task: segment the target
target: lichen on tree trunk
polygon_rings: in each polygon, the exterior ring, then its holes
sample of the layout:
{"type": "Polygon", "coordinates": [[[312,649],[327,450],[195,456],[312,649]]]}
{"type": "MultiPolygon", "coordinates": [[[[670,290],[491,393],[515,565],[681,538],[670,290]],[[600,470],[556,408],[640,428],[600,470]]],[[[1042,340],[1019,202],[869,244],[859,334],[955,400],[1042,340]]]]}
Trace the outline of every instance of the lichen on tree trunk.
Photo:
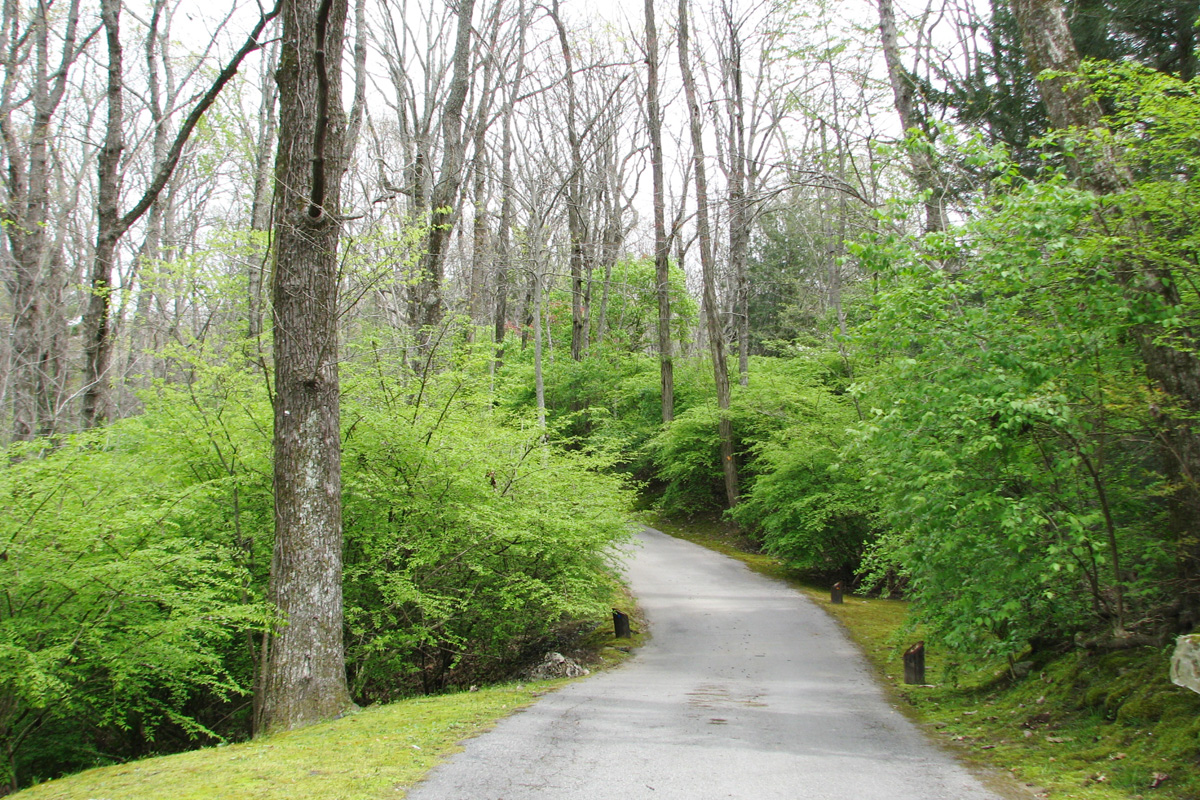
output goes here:
{"type": "Polygon", "coordinates": [[[274,440],[275,542],[269,593],[281,620],[271,639],[257,732],[287,730],[339,715],[352,706],[346,683],[343,646],[342,553],[337,319],[339,212],[345,121],[341,103],[340,71],[346,0],[287,0],[283,6],[283,40],[278,78],[281,102],[276,175],[276,250],[272,285],[275,377],[274,440]]]}

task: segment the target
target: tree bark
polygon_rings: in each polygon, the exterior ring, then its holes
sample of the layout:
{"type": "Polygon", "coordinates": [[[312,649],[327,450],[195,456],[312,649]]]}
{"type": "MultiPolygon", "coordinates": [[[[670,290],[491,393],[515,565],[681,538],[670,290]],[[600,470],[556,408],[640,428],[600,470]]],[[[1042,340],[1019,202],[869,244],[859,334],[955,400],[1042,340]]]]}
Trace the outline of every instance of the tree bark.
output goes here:
{"type": "MultiPolygon", "coordinates": [[[[913,133],[929,138],[931,133],[929,125],[916,101],[916,85],[912,75],[905,69],[901,60],[899,41],[892,0],[877,0],[880,17],[880,29],[885,60],[896,109],[906,134],[913,133]]],[[[939,180],[936,164],[932,152],[923,146],[908,150],[915,186],[924,195],[925,223],[925,232],[939,232],[946,230],[945,207],[945,192],[939,180]]]]}
{"type": "Polygon", "coordinates": [[[558,0],[552,0],[551,15],[556,26],[564,64],[564,74],[567,96],[567,108],[566,121],[571,160],[567,182],[568,230],[570,245],[569,259],[571,280],[572,310],[572,325],[571,356],[576,361],[581,361],[587,346],[586,338],[588,329],[587,308],[584,298],[584,285],[585,237],[583,210],[582,165],[581,146],[576,124],[577,104],[572,56],[565,27],[559,14],[558,0]]]}
{"type": "Polygon", "coordinates": [[[728,506],[732,507],[737,504],[739,497],[738,474],[733,448],[733,428],[729,413],[731,397],[725,343],[720,322],[715,287],[715,269],[709,221],[708,196],[700,111],[698,103],[695,82],[690,62],[687,14],[688,0],[679,0],[679,20],[678,47],[686,101],[689,109],[690,132],[693,148],[697,209],[696,215],[703,279],[703,303],[705,316],[709,329],[710,350],[713,364],[720,418],[719,425],[720,451],[728,506]]]}
{"type": "MultiPolygon", "coordinates": [[[[7,201],[0,212],[13,264],[7,282],[14,314],[11,348],[14,440],[28,440],[55,432],[58,421],[58,391],[61,383],[63,326],[58,311],[63,281],[61,262],[50,228],[51,167],[50,146],[54,116],[64,97],[69,69],[77,56],[76,43],[80,0],[73,0],[67,9],[61,56],[51,65],[49,6],[40,2],[32,12],[25,38],[33,50],[33,72],[30,89],[33,113],[27,139],[21,143],[11,116],[11,82],[5,81],[6,95],[0,99],[0,134],[8,160],[4,171],[7,201]]],[[[5,4],[3,24],[4,56],[15,61],[21,48],[17,4],[5,4]]],[[[5,67],[14,71],[18,64],[12,63],[5,67]]]]}
{"type": "Polygon", "coordinates": [[[276,172],[276,252],[272,285],[275,378],[274,445],[275,542],[268,593],[282,621],[270,642],[258,732],[277,732],[336,717],[351,707],[344,666],[343,637],[341,487],[337,321],[340,184],[345,162],[343,146],[346,122],[341,103],[341,66],[347,0],[289,0],[283,3],[283,39],[277,76],[281,106],[276,172]]]}
{"type": "Polygon", "coordinates": [[[494,323],[494,339],[497,361],[503,358],[505,336],[508,317],[508,298],[512,261],[511,233],[514,222],[515,210],[513,196],[515,192],[513,166],[514,151],[513,134],[514,110],[524,75],[526,42],[529,18],[523,0],[519,0],[517,13],[518,23],[518,42],[516,54],[515,74],[509,87],[505,103],[501,151],[501,204],[499,226],[497,234],[497,260],[494,323]]]}
{"type": "Polygon", "coordinates": [[[722,10],[729,39],[729,49],[723,66],[724,82],[728,85],[726,102],[729,116],[728,140],[727,145],[729,163],[728,180],[729,210],[729,261],[732,274],[733,290],[732,306],[738,347],[738,365],[739,381],[743,387],[748,385],[749,330],[748,309],[749,290],[747,277],[751,216],[748,204],[748,160],[740,32],[727,3],[722,3],[722,10]]]}
{"type": "Polygon", "coordinates": [[[274,45],[267,60],[268,67],[263,70],[262,90],[257,131],[257,145],[255,149],[254,184],[250,223],[251,235],[256,237],[252,249],[247,271],[248,309],[247,332],[249,338],[257,339],[263,334],[264,304],[264,279],[268,272],[269,249],[266,245],[265,238],[271,226],[273,199],[273,184],[271,180],[271,153],[276,146],[278,93],[276,85],[270,78],[278,61],[277,45],[274,45]],[[261,244],[256,240],[260,237],[264,240],[261,244]]]}
{"type": "Polygon", "coordinates": [[[430,195],[429,228],[425,251],[420,261],[420,273],[414,322],[421,331],[421,343],[429,345],[431,332],[439,325],[445,314],[444,290],[445,254],[457,218],[466,142],[463,133],[463,111],[471,78],[470,72],[471,52],[470,46],[474,0],[461,0],[457,9],[458,22],[453,63],[453,73],[442,118],[442,158],[439,173],[430,195]]]}
{"type": "Polygon", "coordinates": [[[468,293],[468,312],[471,323],[468,334],[474,338],[474,325],[483,321],[486,313],[484,298],[490,270],[489,265],[493,258],[488,208],[491,181],[487,147],[487,132],[490,126],[493,99],[493,82],[497,69],[495,56],[499,27],[499,14],[503,3],[496,3],[486,26],[491,30],[486,44],[481,43],[481,59],[483,63],[483,75],[479,101],[472,123],[473,156],[472,163],[473,184],[471,193],[474,206],[472,233],[472,254],[468,293]]]}
{"type": "Polygon", "coordinates": [[[108,375],[111,358],[111,328],[109,314],[111,302],[111,281],[119,237],[119,204],[121,188],[120,161],[124,147],[123,130],[123,54],[119,26],[120,0],[101,0],[101,14],[108,51],[107,83],[106,87],[107,117],[105,139],[97,159],[98,173],[97,196],[97,235],[90,280],[90,292],[84,319],[85,340],[84,345],[85,363],[81,421],[87,429],[102,424],[108,419],[108,375]]]}
{"type": "Polygon", "coordinates": [[[664,161],[662,141],[662,115],[659,98],[658,53],[658,37],[654,9],[654,0],[644,0],[648,75],[647,84],[647,120],[651,146],[655,247],[654,251],[658,316],[657,323],[662,417],[664,424],[673,421],[674,400],[672,343],[670,333],[669,253],[670,241],[666,233],[664,161]]]}

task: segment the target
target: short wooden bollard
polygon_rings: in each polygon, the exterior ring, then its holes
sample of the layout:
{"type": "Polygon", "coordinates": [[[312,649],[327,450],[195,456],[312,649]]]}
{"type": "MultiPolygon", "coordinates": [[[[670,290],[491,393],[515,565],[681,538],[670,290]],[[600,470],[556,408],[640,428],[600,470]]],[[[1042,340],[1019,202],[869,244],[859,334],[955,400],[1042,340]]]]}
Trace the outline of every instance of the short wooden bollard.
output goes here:
{"type": "Polygon", "coordinates": [[[614,608],[612,612],[614,631],[615,638],[631,638],[630,619],[628,615],[614,608]]]}
{"type": "Polygon", "coordinates": [[[836,582],[831,589],[831,604],[843,604],[843,586],[842,582],[836,582]]]}
{"type": "Polygon", "coordinates": [[[925,685],[925,658],[924,641],[912,645],[903,655],[905,683],[912,685],[925,685]]]}

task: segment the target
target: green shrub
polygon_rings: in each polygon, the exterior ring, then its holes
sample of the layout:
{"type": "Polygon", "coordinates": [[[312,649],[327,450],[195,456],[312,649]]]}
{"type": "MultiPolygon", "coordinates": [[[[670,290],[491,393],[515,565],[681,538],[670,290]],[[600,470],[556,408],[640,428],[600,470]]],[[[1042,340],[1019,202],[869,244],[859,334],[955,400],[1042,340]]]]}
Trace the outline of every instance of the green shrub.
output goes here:
{"type": "Polygon", "coordinates": [[[522,654],[522,648],[536,642],[567,620],[604,614],[612,591],[615,548],[627,538],[630,494],[617,479],[604,474],[606,463],[590,453],[547,445],[533,418],[512,415],[494,404],[477,372],[445,372],[425,383],[419,403],[413,394],[394,401],[373,392],[365,381],[347,398],[343,501],[346,543],[345,596],[352,689],[360,699],[375,701],[498,676],[522,654]]]}
{"type": "Polygon", "coordinates": [[[191,739],[212,740],[215,734],[204,721],[213,706],[223,706],[248,690],[247,676],[230,668],[230,657],[243,633],[264,627],[266,611],[244,595],[245,584],[230,544],[210,532],[212,486],[188,476],[172,445],[180,440],[163,429],[161,416],[149,415],[62,442],[52,451],[36,451],[37,445],[11,447],[0,474],[0,668],[0,742],[7,753],[4,782],[14,786],[30,777],[31,769],[46,778],[67,767],[102,760],[100,743],[124,738],[121,731],[136,731],[142,752],[157,738],[161,749],[176,749],[191,739]]]}

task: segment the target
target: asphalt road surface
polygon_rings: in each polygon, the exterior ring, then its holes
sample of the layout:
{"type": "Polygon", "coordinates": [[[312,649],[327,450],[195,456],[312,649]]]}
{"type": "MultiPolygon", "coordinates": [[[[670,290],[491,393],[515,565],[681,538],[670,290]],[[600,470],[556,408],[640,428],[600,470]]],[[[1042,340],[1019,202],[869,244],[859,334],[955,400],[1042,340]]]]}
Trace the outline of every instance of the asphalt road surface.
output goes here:
{"type": "Polygon", "coordinates": [[[518,800],[522,798],[700,800],[723,798],[810,800],[1000,800],[889,705],[858,653],[831,620],[809,600],[780,583],[755,574],[739,562],[655,531],[645,530],[629,563],[629,580],[647,616],[652,638],[625,666],[581,680],[540,699],[534,706],[501,722],[495,729],[466,743],[466,750],[438,768],[408,794],[409,800],[518,800]]]}

